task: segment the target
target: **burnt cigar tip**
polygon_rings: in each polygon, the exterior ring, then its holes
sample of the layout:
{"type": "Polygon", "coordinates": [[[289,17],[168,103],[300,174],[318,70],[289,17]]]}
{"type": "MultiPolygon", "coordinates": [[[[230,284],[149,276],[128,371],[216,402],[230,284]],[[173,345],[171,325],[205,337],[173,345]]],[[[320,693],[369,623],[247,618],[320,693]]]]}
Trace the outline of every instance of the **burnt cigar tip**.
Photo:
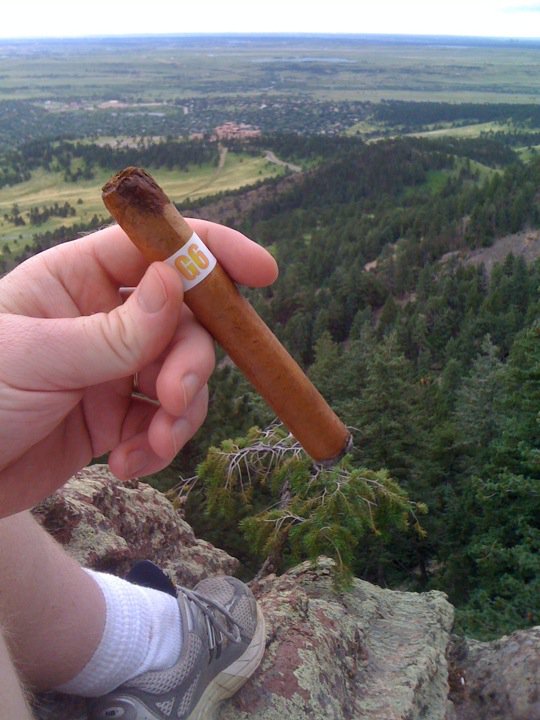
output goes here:
{"type": "Polygon", "coordinates": [[[109,205],[128,204],[141,211],[155,214],[160,213],[170,200],[152,176],[142,168],[130,166],[115,174],[102,188],[103,200],[109,209],[109,205]]]}

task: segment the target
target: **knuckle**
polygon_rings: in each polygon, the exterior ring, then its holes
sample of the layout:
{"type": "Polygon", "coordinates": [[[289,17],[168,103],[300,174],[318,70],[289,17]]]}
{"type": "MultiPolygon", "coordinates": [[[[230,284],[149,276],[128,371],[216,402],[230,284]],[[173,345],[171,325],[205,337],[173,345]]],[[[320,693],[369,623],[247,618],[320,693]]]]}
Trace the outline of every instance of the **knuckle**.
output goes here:
{"type": "Polygon", "coordinates": [[[125,368],[131,368],[138,362],[141,352],[140,343],[135,333],[133,333],[129,319],[123,309],[119,308],[117,312],[105,314],[103,320],[100,324],[102,339],[105,347],[110,354],[115,357],[120,367],[125,368]]]}

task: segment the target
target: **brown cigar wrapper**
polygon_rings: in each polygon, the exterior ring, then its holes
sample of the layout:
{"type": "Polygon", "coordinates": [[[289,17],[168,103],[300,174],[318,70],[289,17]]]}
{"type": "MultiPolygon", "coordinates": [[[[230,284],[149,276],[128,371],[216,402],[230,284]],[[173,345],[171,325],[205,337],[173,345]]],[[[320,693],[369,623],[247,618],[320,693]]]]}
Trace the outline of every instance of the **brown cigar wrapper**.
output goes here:
{"type": "MultiPolygon", "coordinates": [[[[305,374],[249,303],[240,293],[233,282],[218,263],[213,271],[197,285],[185,292],[184,301],[198,320],[217,341],[311,457],[319,464],[333,464],[348,450],[351,443],[350,433],[305,374]]],[[[193,231],[156,183],[146,172],[138,168],[127,168],[110,180],[103,188],[103,200],[108,210],[149,262],[166,260],[191,238],[193,231]]]]}

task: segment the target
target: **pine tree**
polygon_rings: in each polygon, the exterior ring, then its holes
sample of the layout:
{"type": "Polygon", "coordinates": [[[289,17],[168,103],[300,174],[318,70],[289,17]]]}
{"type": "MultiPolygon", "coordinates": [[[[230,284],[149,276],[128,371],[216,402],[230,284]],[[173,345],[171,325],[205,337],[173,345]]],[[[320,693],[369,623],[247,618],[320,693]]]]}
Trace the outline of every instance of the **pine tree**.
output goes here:
{"type": "Polygon", "coordinates": [[[352,575],[358,544],[368,536],[383,536],[392,531],[405,531],[412,519],[418,532],[422,532],[416,514],[425,510],[410,501],[404,491],[386,471],[376,471],[353,465],[350,457],[346,457],[332,468],[327,469],[314,465],[287,431],[279,424],[274,424],[263,430],[253,428],[245,437],[223,442],[219,447],[211,448],[206,458],[197,469],[197,478],[204,483],[207,494],[206,511],[215,524],[219,520],[221,543],[236,532],[238,541],[238,526],[244,535],[235,546],[243,545],[242,559],[253,566],[257,558],[265,560],[262,572],[283,570],[290,564],[307,558],[314,559],[323,554],[336,560],[335,582],[340,586],[346,586],[352,575]]]}
{"type": "Polygon", "coordinates": [[[415,460],[421,451],[419,426],[420,416],[420,405],[412,367],[399,348],[396,336],[393,332],[371,347],[364,359],[366,364],[365,384],[351,401],[354,427],[358,428],[359,438],[358,460],[372,469],[387,468],[391,475],[409,487],[415,473],[415,460]]]}
{"type": "MultiPolygon", "coordinates": [[[[496,424],[497,430],[488,445],[486,453],[480,453],[484,464],[476,463],[474,476],[465,480],[454,514],[461,513],[461,535],[457,557],[453,557],[454,582],[461,586],[462,596],[466,601],[457,614],[462,627],[468,632],[486,638],[540,622],[540,414],[540,327],[536,325],[523,332],[516,338],[508,361],[502,373],[497,372],[504,393],[499,402],[500,413],[496,424]]],[[[492,431],[493,425],[480,425],[479,438],[492,431]]],[[[454,542],[458,542],[458,535],[454,532],[454,542]]]]}
{"type": "Polygon", "coordinates": [[[482,467],[485,463],[489,445],[497,436],[500,430],[500,406],[502,387],[503,364],[499,358],[499,349],[493,344],[488,334],[482,343],[481,351],[473,364],[470,374],[463,382],[456,395],[455,419],[463,448],[468,456],[467,466],[469,474],[474,474],[475,468],[482,467]]]}

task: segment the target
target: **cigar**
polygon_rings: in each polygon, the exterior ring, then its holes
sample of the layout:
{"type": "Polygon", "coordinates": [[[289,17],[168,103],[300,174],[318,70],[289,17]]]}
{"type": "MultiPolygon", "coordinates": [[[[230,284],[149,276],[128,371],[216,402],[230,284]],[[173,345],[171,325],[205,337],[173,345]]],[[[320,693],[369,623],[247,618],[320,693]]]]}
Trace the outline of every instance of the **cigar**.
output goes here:
{"type": "Polygon", "coordinates": [[[164,261],[176,268],[181,275],[184,285],[184,301],[198,320],[221,346],[308,454],[318,464],[330,466],[336,462],[351,448],[351,434],[303,371],[256,312],[231,279],[152,177],[141,168],[128,167],[111,178],[103,187],[102,196],[107,209],[148,261],[164,261]]]}

